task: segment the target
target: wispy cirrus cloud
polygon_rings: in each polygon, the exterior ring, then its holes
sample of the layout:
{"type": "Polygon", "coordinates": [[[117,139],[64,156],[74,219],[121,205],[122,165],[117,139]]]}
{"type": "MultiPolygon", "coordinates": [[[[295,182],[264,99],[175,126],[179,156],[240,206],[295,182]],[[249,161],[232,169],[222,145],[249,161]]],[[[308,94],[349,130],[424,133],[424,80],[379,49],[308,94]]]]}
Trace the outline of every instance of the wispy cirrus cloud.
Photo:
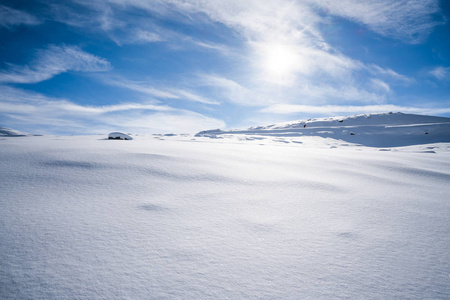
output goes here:
{"type": "Polygon", "coordinates": [[[91,72],[100,72],[109,70],[111,67],[109,62],[105,59],[88,53],[83,51],[77,46],[61,46],[51,45],[46,48],[38,50],[34,59],[29,65],[21,66],[10,64],[8,70],[0,70],[0,83],[34,83],[46,80],[54,76],[68,71],[91,72]]]}
{"type": "Polygon", "coordinates": [[[31,26],[38,25],[42,23],[38,18],[26,12],[18,10],[0,4],[0,26],[4,27],[9,28],[20,25],[27,25],[31,26]]]}
{"type": "Polygon", "coordinates": [[[183,22],[179,11],[173,9],[169,2],[159,1],[136,1],[102,0],[94,1],[76,0],[61,2],[48,1],[44,0],[49,10],[48,14],[50,19],[66,24],[73,27],[82,28],[107,36],[119,46],[131,44],[167,43],[171,46],[176,45],[180,48],[180,44],[185,43],[207,48],[222,50],[221,45],[217,45],[196,39],[184,34],[180,31],[172,30],[159,24],[158,20],[162,19],[171,18],[183,22]],[[138,7],[139,12],[135,11],[138,7]]]}
{"type": "Polygon", "coordinates": [[[258,106],[264,104],[272,103],[271,99],[265,95],[260,93],[254,89],[250,89],[245,87],[233,80],[225,77],[214,74],[199,74],[198,84],[204,86],[213,87],[213,93],[225,101],[235,103],[246,106],[258,106]]]}
{"type": "Polygon", "coordinates": [[[155,32],[149,31],[147,30],[137,29],[134,34],[132,42],[137,43],[142,42],[140,43],[145,43],[160,42],[165,41],[165,39],[162,35],[155,32]]]}
{"type": "Polygon", "coordinates": [[[428,72],[428,74],[439,80],[449,80],[450,78],[450,67],[447,67],[439,66],[432,69],[432,70],[428,72]]]}
{"type": "MultiPolygon", "coordinates": [[[[208,49],[227,54],[241,52],[241,57],[236,58],[249,66],[245,73],[237,71],[235,75],[227,74],[232,80],[251,89],[262,84],[271,84],[275,90],[279,86],[290,86],[306,82],[311,86],[319,77],[321,87],[326,81],[331,86],[336,86],[342,82],[350,82],[357,72],[368,71],[379,80],[409,83],[410,79],[388,68],[384,68],[371,64],[367,65],[344,55],[325,42],[320,31],[320,25],[327,22],[322,13],[324,11],[365,25],[370,29],[380,34],[413,43],[422,41],[433,27],[441,23],[433,21],[433,15],[439,14],[438,0],[403,0],[393,3],[387,0],[365,1],[346,0],[339,3],[327,0],[314,0],[298,1],[278,0],[262,3],[256,0],[242,1],[237,0],[221,1],[190,0],[144,1],[136,0],[130,1],[116,0],[91,2],[83,0],[77,0],[75,3],[89,9],[99,24],[114,24],[107,26],[101,25],[118,44],[127,43],[168,42],[172,44],[181,41],[186,45],[190,43],[208,49]],[[246,48],[231,52],[229,47],[212,42],[199,40],[173,32],[144,19],[136,25],[129,19],[124,23],[122,16],[136,8],[160,19],[172,19],[190,26],[199,23],[211,22],[224,24],[234,31],[246,41],[246,48]],[[253,85],[243,84],[243,76],[253,79],[253,85]]],[[[373,87],[373,80],[369,80],[369,85],[373,87]]]]}
{"type": "Polygon", "coordinates": [[[441,25],[446,22],[441,13],[438,0],[344,0],[340,1],[326,0],[310,0],[296,1],[276,0],[262,3],[256,0],[239,1],[235,0],[222,1],[218,0],[177,0],[155,1],[129,0],[104,0],[96,1],[74,0],[71,5],[48,2],[54,9],[54,14],[63,22],[71,22],[76,26],[94,22],[101,24],[102,28],[109,29],[121,27],[127,25],[122,21],[121,14],[125,11],[137,8],[159,18],[168,18],[187,23],[202,22],[210,20],[224,24],[251,39],[263,33],[267,34],[267,41],[279,37],[276,33],[285,35],[289,31],[298,36],[309,34],[316,37],[318,45],[323,41],[317,25],[328,22],[321,12],[325,11],[329,14],[345,18],[364,25],[369,29],[379,34],[411,43],[418,43],[423,41],[435,26],[441,25]],[[73,5],[89,8],[90,16],[74,12],[73,5]],[[201,19],[199,14],[207,15],[207,19],[201,19]]]}
{"type": "Polygon", "coordinates": [[[381,80],[376,78],[372,78],[370,81],[370,83],[374,90],[381,91],[386,93],[390,93],[391,91],[391,89],[389,85],[385,82],[381,80]]]}
{"type": "MultiPolygon", "coordinates": [[[[267,99],[278,99],[277,101],[291,102],[294,94],[300,102],[315,102],[321,97],[331,96],[331,100],[341,95],[341,101],[381,101],[393,91],[390,85],[411,84],[412,79],[393,70],[353,59],[335,49],[325,41],[320,32],[320,25],[327,22],[320,13],[325,10],[332,14],[365,24],[373,30],[380,34],[397,38],[408,42],[417,42],[428,34],[430,29],[438,24],[429,16],[440,11],[434,0],[430,0],[425,6],[415,0],[405,11],[396,5],[391,5],[386,1],[377,1],[376,5],[368,1],[346,1],[341,5],[315,0],[297,2],[281,0],[273,1],[262,5],[257,1],[210,1],[190,0],[184,1],[170,0],[172,6],[189,14],[204,14],[213,22],[219,22],[233,29],[247,41],[246,54],[242,61],[250,67],[244,72],[229,73],[224,80],[210,80],[210,83],[216,82],[219,89],[225,89],[232,95],[231,99],[260,99],[259,105],[267,104],[267,99]],[[413,22],[411,31],[402,28],[409,22],[413,22]],[[387,20],[379,16],[388,16],[387,20]],[[268,95],[262,98],[257,95],[268,95]],[[396,22],[390,20],[397,17],[396,22]],[[413,41],[411,35],[416,37],[413,41]]],[[[257,104],[257,100],[242,100],[242,104],[257,104]]]]}
{"type": "Polygon", "coordinates": [[[133,103],[129,102],[113,105],[98,106],[77,104],[67,99],[50,98],[38,93],[34,93],[15,88],[0,85],[0,119],[7,120],[13,127],[16,123],[20,128],[25,121],[28,125],[27,131],[42,133],[50,132],[66,134],[70,132],[80,134],[105,133],[114,130],[120,130],[137,133],[148,132],[156,132],[193,133],[206,128],[216,128],[226,126],[223,121],[188,110],[175,108],[167,105],[156,105],[152,103],[133,103]]]}
{"type": "Polygon", "coordinates": [[[231,79],[215,74],[200,74],[198,80],[199,84],[213,88],[214,95],[219,99],[245,106],[261,107],[273,105],[277,103],[294,104],[305,104],[324,105],[332,103],[339,103],[343,104],[356,103],[383,103],[391,92],[389,86],[381,80],[372,79],[367,81],[363,86],[356,86],[352,83],[341,82],[337,87],[326,83],[322,84],[318,83],[312,84],[308,81],[296,85],[288,88],[284,88],[281,92],[268,86],[262,86],[250,88],[231,79]]]}
{"type": "Polygon", "coordinates": [[[88,28],[91,30],[96,30],[99,28],[106,31],[125,26],[129,22],[122,21],[117,16],[108,0],[91,1],[77,0],[63,1],[41,0],[41,2],[46,8],[48,18],[55,21],[66,24],[73,27],[84,28],[88,28]]]}
{"type": "Polygon", "coordinates": [[[392,80],[396,83],[400,83],[409,84],[414,82],[414,79],[404,75],[396,72],[389,68],[383,68],[374,64],[370,64],[366,66],[366,68],[371,75],[375,76],[380,77],[387,80],[392,80]]]}
{"type": "Polygon", "coordinates": [[[160,84],[156,85],[150,82],[142,81],[133,81],[122,78],[103,78],[102,81],[107,84],[138,92],[146,95],[154,97],[160,99],[172,99],[190,101],[197,102],[205,104],[216,105],[221,103],[217,101],[200,95],[192,91],[185,89],[174,87],[165,87],[160,84]]]}
{"type": "Polygon", "coordinates": [[[0,85],[0,113],[14,113],[19,114],[24,113],[30,113],[36,111],[42,111],[53,115],[64,114],[74,114],[87,116],[114,112],[136,110],[170,111],[174,111],[175,109],[165,105],[157,105],[153,103],[126,103],[111,105],[96,106],[88,105],[80,105],[66,99],[48,97],[42,94],[31,92],[16,88],[0,85]]]}
{"type": "Polygon", "coordinates": [[[445,19],[440,14],[439,0],[399,0],[395,1],[387,0],[343,0],[339,1],[327,0],[308,0],[310,3],[318,6],[329,13],[349,19],[367,26],[367,28],[381,35],[401,40],[410,43],[419,43],[426,39],[435,26],[441,25],[445,23],[445,19]]]}

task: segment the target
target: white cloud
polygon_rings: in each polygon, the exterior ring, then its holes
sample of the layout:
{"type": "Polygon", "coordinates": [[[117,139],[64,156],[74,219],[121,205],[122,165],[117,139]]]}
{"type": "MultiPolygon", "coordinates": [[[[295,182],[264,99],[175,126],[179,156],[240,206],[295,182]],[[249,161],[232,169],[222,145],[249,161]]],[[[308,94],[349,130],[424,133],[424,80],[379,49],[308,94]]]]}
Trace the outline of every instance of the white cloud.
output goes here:
{"type": "Polygon", "coordinates": [[[407,76],[398,73],[389,68],[383,68],[374,64],[369,64],[371,65],[366,66],[366,68],[369,72],[370,73],[375,76],[380,76],[389,80],[393,80],[397,82],[401,82],[407,84],[414,82],[415,81],[411,78],[407,76]]]}
{"type": "MultiPolygon", "coordinates": [[[[334,102],[338,97],[345,102],[354,101],[379,103],[385,100],[386,95],[392,92],[389,82],[406,84],[412,82],[411,79],[388,68],[383,68],[373,64],[366,65],[362,62],[346,56],[326,43],[319,31],[319,24],[325,21],[318,13],[316,8],[325,4],[312,1],[293,1],[279,0],[262,3],[256,0],[246,1],[231,0],[225,1],[187,0],[185,1],[171,0],[170,3],[187,14],[205,14],[214,22],[219,22],[233,29],[247,41],[247,48],[243,50],[242,64],[249,67],[243,71],[231,72],[226,76],[215,75],[209,79],[210,85],[215,85],[222,90],[222,96],[233,102],[245,105],[265,105],[271,102],[301,102],[306,103],[316,101],[324,102],[329,101],[334,102]],[[367,71],[371,76],[376,78],[367,78],[367,71]]],[[[346,9],[350,9],[351,2],[346,1],[346,9]]]]}
{"type": "MultiPolygon", "coordinates": [[[[342,17],[364,25],[369,29],[382,35],[413,43],[422,42],[435,27],[444,23],[439,6],[439,0],[355,0],[304,0],[300,1],[282,0],[275,0],[262,2],[258,0],[226,0],[167,0],[163,1],[123,0],[108,0],[98,1],[74,0],[77,4],[87,7],[97,15],[97,22],[103,24],[106,19],[115,19],[106,23],[120,27],[119,16],[115,16],[114,12],[124,11],[133,8],[138,8],[162,18],[171,18],[181,22],[189,23],[200,20],[205,21],[200,14],[205,14],[211,21],[222,23],[250,39],[259,38],[261,34],[266,34],[268,40],[273,40],[289,32],[298,38],[304,35],[315,36],[317,45],[323,42],[317,25],[327,21],[323,16],[323,12],[342,17]]],[[[61,10],[67,12],[60,16],[61,21],[73,19],[75,24],[82,26],[81,20],[87,18],[82,15],[76,15],[70,8],[63,5],[52,3],[55,14],[61,14],[61,10]]],[[[110,25],[103,28],[111,29],[110,25]]]]}
{"type": "Polygon", "coordinates": [[[156,88],[149,82],[142,81],[140,82],[136,82],[120,78],[118,79],[106,78],[108,79],[102,78],[104,83],[116,86],[134,91],[157,98],[162,99],[171,99],[184,100],[203,103],[206,104],[216,105],[220,104],[219,102],[211,99],[209,99],[191,91],[174,87],[160,87],[156,88]]]}
{"type": "Polygon", "coordinates": [[[195,45],[207,50],[211,50],[221,54],[225,56],[232,56],[237,57],[241,56],[238,52],[227,46],[222,44],[209,42],[200,40],[192,39],[187,39],[187,42],[191,42],[195,45]]]}
{"type": "Polygon", "coordinates": [[[115,28],[119,28],[126,25],[126,23],[115,16],[115,13],[108,0],[89,1],[81,0],[61,1],[45,0],[41,0],[47,9],[47,13],[50,19],[75,27],[83,27],[91,29],[91,30],[99,28],[105,31],[111,30],[115,28]]]}
{"type": "MultiPolygon", "coordinates": [[[[370,83],[367,87],[363,86],[358,86],[350,82],[351,83],[334,86],[327,84],[304,85],[296,92],[306,98],[303,103],[311,104],[350,103],[384,103],[386,95],[385,91],[378,89],[374,92],[373,87],[370,83]]],[[[299,101],[291,101],[295,103],[299,101]]]]}
{"type": "MultiPolygon", "coordinates": [[[[277,0],[263,3],[257,0],[242,1],[238,0],[221,1],[217,0],[169,0],[162,2],[133,0],[129,1],[116,0],[109,2],[115,10],[137,8],[162,18],[173,19],[193,26],[207,22],[217,22],[225,25],[234,31],[244,42],[244,47],[234,51],[227,47],[207,41],[199,41],[187,36],[176,36],[172,33],[160,34],[163,29],[147,24],[142,25],[153,29],[149,32],[156,32],[167,41],[182,40],[185,45],[189,43],[226,54],[241,52],[233,59],[241,68],[232,69],[225,75],[200,76],[200,80],[195,83],[195,78],[189,79],[193,85],[206,85],[217,90],[217,98],[245,106],[259,106],[277,103],[317,104],[342,102],[383,103],[388,95],[394,94],[392,86],[398,84],[410,84],[413,80],[390,69],[352,59],[335,49],[324,40],[319,30],[320,24],[327,22],[316,8],[326,9],[332,14],[346,17],[380,31],[382,20],[372,16],[388,15],[393,17],[397,15],[405,24],[410,16],[423,15],[423,23],[431,11],[417,11],[421,6],[408,7],[407,12],[398,10],[397,6],[381,5],[381,0],[376,0],[377,5],[367,1],[354,2],[347,0],[340,5],[318,0],[297,1],[277,0]],[[367,16],[352,15],[352,9],[367,16]]],[[[162,99],[177,99],[182,96],[174,89],[155,87],[148,84],[129,82],[122,82],[117,85],[162,99]]],[[[388,19],[382,32],[392,34],[398,24],[388,19]]],[[[188,96],[187,100],[209,103],[212,99],[193,97],[188,96]]],[[[419,30],[419,20],[415,20],[415,32],[419,30]]],[[[130,36],[134,36],[135,30],[130,32],[130,36]]],[[[159,40],[155,36],[149,40],[159,40]]],[[[84,5],[91,4],[83,0],[84,5]]]]}
{"type": "Polygon", "coordinates": [[[221,76],[209,74],[201,74],[199,77],[199,84],[205,86],[214,87],[216,90],[213,92],[219,97],[227,101],[247,106],[261,105],[261,103],[267,103],[271,101],[263,95],[259,94],[255,90],[251,90],[230,79],[221,76]]]}
{"type": "Polygon", "coordinates": [[[146,30],[138,29],[135,34],[135,37],[136,41],[141,42],[159,42],[164,41],[164,38],[159,34],[155,32],[151,32],[146,30]]]}
{"type": "Polygon", "coordinates": [[[54,98],[50,98],[38,93],[29,92],[19,89],[0,85],[0,113],[15,113],[19,114],[24,113],[30,113],[35,111],[39,111],[52,115],[62,114],[69,115],[74,114],[79,116],[83,115],[87,116],[113,112],[117,112],[135,110],[172,111],[176,110],[168,106],[162,105],[136,103],[126,103],[122,104],[98,106],[84,105],[80,105],[64,99],[54,98]]]}
{"type": "Polygon", "coordinates": [[[208,99],[191,91],[176,88],[174,89],[169,90],[177,95],[176,99],[186,100],[198,102],[206,104],[211,104],[216,105],[220,104],[220,102],[213,100],[208,99]]]}
{"type": "Polygon", "coordinates": [[[327,21],[322,14],[323,10],[335,15],[341,16],[366,25],[371,29],[381,34],[412,42],[420,41],[437,23],[432,23],[431,16],[440,10],[435,0],[400,0],[393,4],[386,0],[363,1],[349,0],[338,1],[320,0],[306,0],[302,1],[276,0],[262,3],[258,0],[226,0],[173,0],[159,1],[123,0],[95,1],[77,0],[76,2],[96,12],[99,20],[107,18],[115,25],[103,27],[118,44],[126,43],[165,42],[172,45],[182,41],[184,48],[189,43],[227,55],[241,53],[234,58],[248,67],[244,73],[239,70],[229,72],[226,77],[250,89],[265,84],[273,85],[274,90],[278,86],[289,87],[306,83],[310,86],[319,82],[322,88],[326,83],[332,88],[343,84],[350,85],[356,73],[365,70],[384,82],[395,81],[409,84],[412,80],[388,68],[382,68],[372,64],[367,66],[362,62],[349,58],[326,43],[319,30],[321,24],[327,21]],[[236,32],[246,43],[246,48],[233,51],[228,47],[205,40],[200,41],[188,36],[162,28],[142,18],[139,24],[129,18],[124,22],[123,14],[136,8],[162,19],[171,19],[188,26],[211,22],[224,24],[236,32]],[[243,77],[252,78],[251,83],[243,77]],[[105,17],[104,11],[111,11],[105,17]]]}
{"type": "Polygon", "coordinates": [[[8,70],[4,70],[0,71],[0,83],[34,83],[46,80],[56,75],[69,71],[92,72],[100,72],[110,70],[110,63],[105,59],[88,53],[75,46],[59,46],[51,45],[47,48],[43,49],[37,51],[36,57],[29,65],[23,66],[14,65],[10,64],[8,70]]]}
{"type": "Polygon", "coordinates": [[[201,13],[206,15],[214,22],[219,22],[231,28],[246,40],[250,51],[246,57],[255,69],[255,73],[260,73],[261,69],[276,74],[272,76],[265,76],[266,80],[272,77],[286,77],[286,80],[268,80],[274,83],[284,85],[291,82],[297,72],[306,72],[309,66],[316,66],[317,60],[313,59],[318,57],[327,58],[327,72],[334,68],[338,69],[341,60],[331,58],[327,52],[328,46],[321,37],[316,27],[320,19],[305,3],[282,0],[276,0],[262,3],[256,0],[241,1],[237,0],[221,1],[211,1],[199,0],[185,1],[171,0],[170,2],[178,9],[192,15],[201,13]],[[276,64],[279,69],[274,69],[276,64]]]}
{"type": "Polygon", "coordinates": [[[434,20],[433,16],[440,13],[439,0],[398,0],[394,1],[390,0],[342,0],[338,1],[332,0],[307,0],[311,3],[318,6],[332,14],[346,18],[365,25],[370,29],[382,35],[412,43],[420,43],[428,36],[435,26],[444,24],[442,15],[439,22],[434,20]]]}
{"type": "Polygon", "coordinates": [[[2,5],[0,5],[0,26],[8,28],[15,26],[22,25],[37,25],[42,24],[40,20],[34,16],[26,12],[18,10],[2,5]]]}
{"type": "Polygon", "coordinates": [[[261,110],[261,112],[268,113],[282,114],[305,113],[311,113],[331,116],[332,115],[343,113],[349,113],[353,114],[362,113],[388,112],[389,111],[400,111],[406,113],[431,114],[443,114],[450,113],[450,108],[437,108],[415,107],[392,105],[376,105],[354,106],[325,105],[323,106],[297,105],[283,104],[272,105],[261,110]]]}
{"type": "Polygon", "coordinates": [[[31,124],[36,128],[49,128],[48,132],[63,133],[74,132],[80,134],[105,133],[112,130],[121,130],[136,133],[172,132],[177,133],[193,133],[210,128],[223,128],[226,124],[220,120],[187,110],[174,108],[166,105],[158,105],[143,103],[126,103],[104,106],[80,105],[65,99],[49,98],[43,95],[5,86],[0,86],[0,117],[4,120],[8,120],[8,126],[13,127],[24,122],[31,124]]]}
{"type": "Polygon", "coordinates": [[[370,83],[373,89],[377,91],[385,92],[386,93],[390,93],[391,91],[391,89],[389,85],[385,82],[381,80],[376,78],[372,78],[371,80],[370,78],[370,83]]]}
{"type": "MultiPolygon", "coordinates": [[[[66,24],[70,26],[83,28],[107,36],[119,46],[130,44],[142,44],[167,42],[171,45],[179,45],[185,43],[197,44],[197,42],[190,37],[185,35],[178,31],[174,31],[162,26],[155,22],[153,17],[163,15],[162,18],[179,18],[178,14],[173,10],[169,9],[168,3],[157,1],[135,1],[99,0],[95,1],[77,0],[63,2],[47,1],[47,5],[50,11],[51,19],[66,24]],[[136,8],[148,13],[147,15],[140,13],[136,13],[136,8]]],[[[203,42],[198,42],[199,46],[206,47],[208,43],[200,44],[203,42]]]]}
{"type": "Polygon", "coordinates": [[[279,0],[267,1],[263,3],[258,0],[249,0],[245,1],[233,0],[224,1],[212,0],[193,0],[189,1],[169,0],[177,9],[184,11],[189,14],[199,13],[203,13],[209,17],[213,21],[222,23],[234,29],[245,36],[250,39],[259,38],[264,33],[269,41],[279,37],[280,32],[284,36],[288,32],[293,31],[292,34],[298,37],[307,34],[318,34],[314,26],[320,19],[309,7],[301,2],[279,0]]]}
{"type": "Polygon", "coordinates": [[[443,80],[450,79],[450,67],[445,67],[439,66],[429,71],[429,74],[439,80],[443,80]]]}
{"type": "Polygon", "coordinates": [[[105,31],[108,35],[117,45],[121,46],[127,44],[138,44],[161,43],[167,42],[175,39],[180,35],[178,34],[161,28],[157,26],[151,25],[146,26],[142,24],[142,28],[138,28],[126,26],[107,28],[102,27],[101,29],[105,31]]]}
{"type": "MultiPolygon", "coordinates": [[[[248,106],[265,106],[279,103],[294,104],[292,103],[313,104],[317,105],[331,103],[383,103],[386,96],[389,92],[377,85],[376,86],[370,81],[364,86],[355,86],[353,82],[346,83],[345,80],[334,86],[327,83],[322,84],[319,82],[310,83],[309,79],[290,87],[285,87],[281,90],[272,88],[272,86],[262,85],[257,85],[250,88],[239,83],[231,79],[220,76],[216,74],[201,74],[198,84],[213,87],[214,93],[220,99],[241,105],[248,106]]],[[[380,80],[379,85],[383,82],[380,80]]]]}

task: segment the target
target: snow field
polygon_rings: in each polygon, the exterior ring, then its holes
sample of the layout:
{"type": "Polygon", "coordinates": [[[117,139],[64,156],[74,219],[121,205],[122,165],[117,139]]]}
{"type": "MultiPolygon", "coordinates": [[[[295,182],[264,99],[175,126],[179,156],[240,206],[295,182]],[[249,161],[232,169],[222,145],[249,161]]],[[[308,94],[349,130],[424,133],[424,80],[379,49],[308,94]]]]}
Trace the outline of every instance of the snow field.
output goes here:
{"type": "Polygon", "coordinates": [[[226,138],[218,140],[175,136],[162,138],[136,137],[131,141],[111,141],[98,136],[49,137],[4,138],[0,140],[0,265],[0,299],[327,299],[446,299],[450,297],[450,205],[449,201],[450,153],[448,143],[380,150],[309,137],[301,143],[282,143],[269,139],[226,138]]]}

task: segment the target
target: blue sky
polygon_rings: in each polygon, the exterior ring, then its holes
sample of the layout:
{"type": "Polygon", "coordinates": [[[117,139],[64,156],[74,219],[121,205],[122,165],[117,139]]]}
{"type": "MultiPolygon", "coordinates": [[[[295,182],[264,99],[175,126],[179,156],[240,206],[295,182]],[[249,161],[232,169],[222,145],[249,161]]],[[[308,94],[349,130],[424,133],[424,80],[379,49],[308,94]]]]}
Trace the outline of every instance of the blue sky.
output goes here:
{"type": "Polygon", "coordinates": [[[211,128],[232,129],[305,118],[391,111],[446,116],[450,116],[450,2],[434,0],[275,0],[271,1],[247,0],[83,0],[62,1],[42,0],[29,1],[2,0],[0,4],[0,126],[36,133],[51,134],[82,134],[105,133],[117,130],[139,134],[162,133],[192,133],[211,128]]]}

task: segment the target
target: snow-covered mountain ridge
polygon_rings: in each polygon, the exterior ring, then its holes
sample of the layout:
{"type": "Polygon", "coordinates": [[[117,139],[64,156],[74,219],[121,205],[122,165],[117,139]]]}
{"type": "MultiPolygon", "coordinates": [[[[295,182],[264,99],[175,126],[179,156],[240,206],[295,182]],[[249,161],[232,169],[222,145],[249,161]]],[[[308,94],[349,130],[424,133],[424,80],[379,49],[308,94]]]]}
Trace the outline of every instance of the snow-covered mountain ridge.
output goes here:
{"type": "Polygon", "coordinates": [[[335,117],[319,118],[295,121],[262,126],[252,127],[246,130],[237,130],[223,131],[218,129],[199,132],[196,136],[210,137],[215,138],[219,135],[249,135],[268,136],[287,137],[291,138],[305,136],[319,136],[325,138],[331,138],[372,147],[391,147],[433,143],[442,142],[450,142],[450,118],[389,112],[385,113],[368,114],[342,117],[335,117]]]}

